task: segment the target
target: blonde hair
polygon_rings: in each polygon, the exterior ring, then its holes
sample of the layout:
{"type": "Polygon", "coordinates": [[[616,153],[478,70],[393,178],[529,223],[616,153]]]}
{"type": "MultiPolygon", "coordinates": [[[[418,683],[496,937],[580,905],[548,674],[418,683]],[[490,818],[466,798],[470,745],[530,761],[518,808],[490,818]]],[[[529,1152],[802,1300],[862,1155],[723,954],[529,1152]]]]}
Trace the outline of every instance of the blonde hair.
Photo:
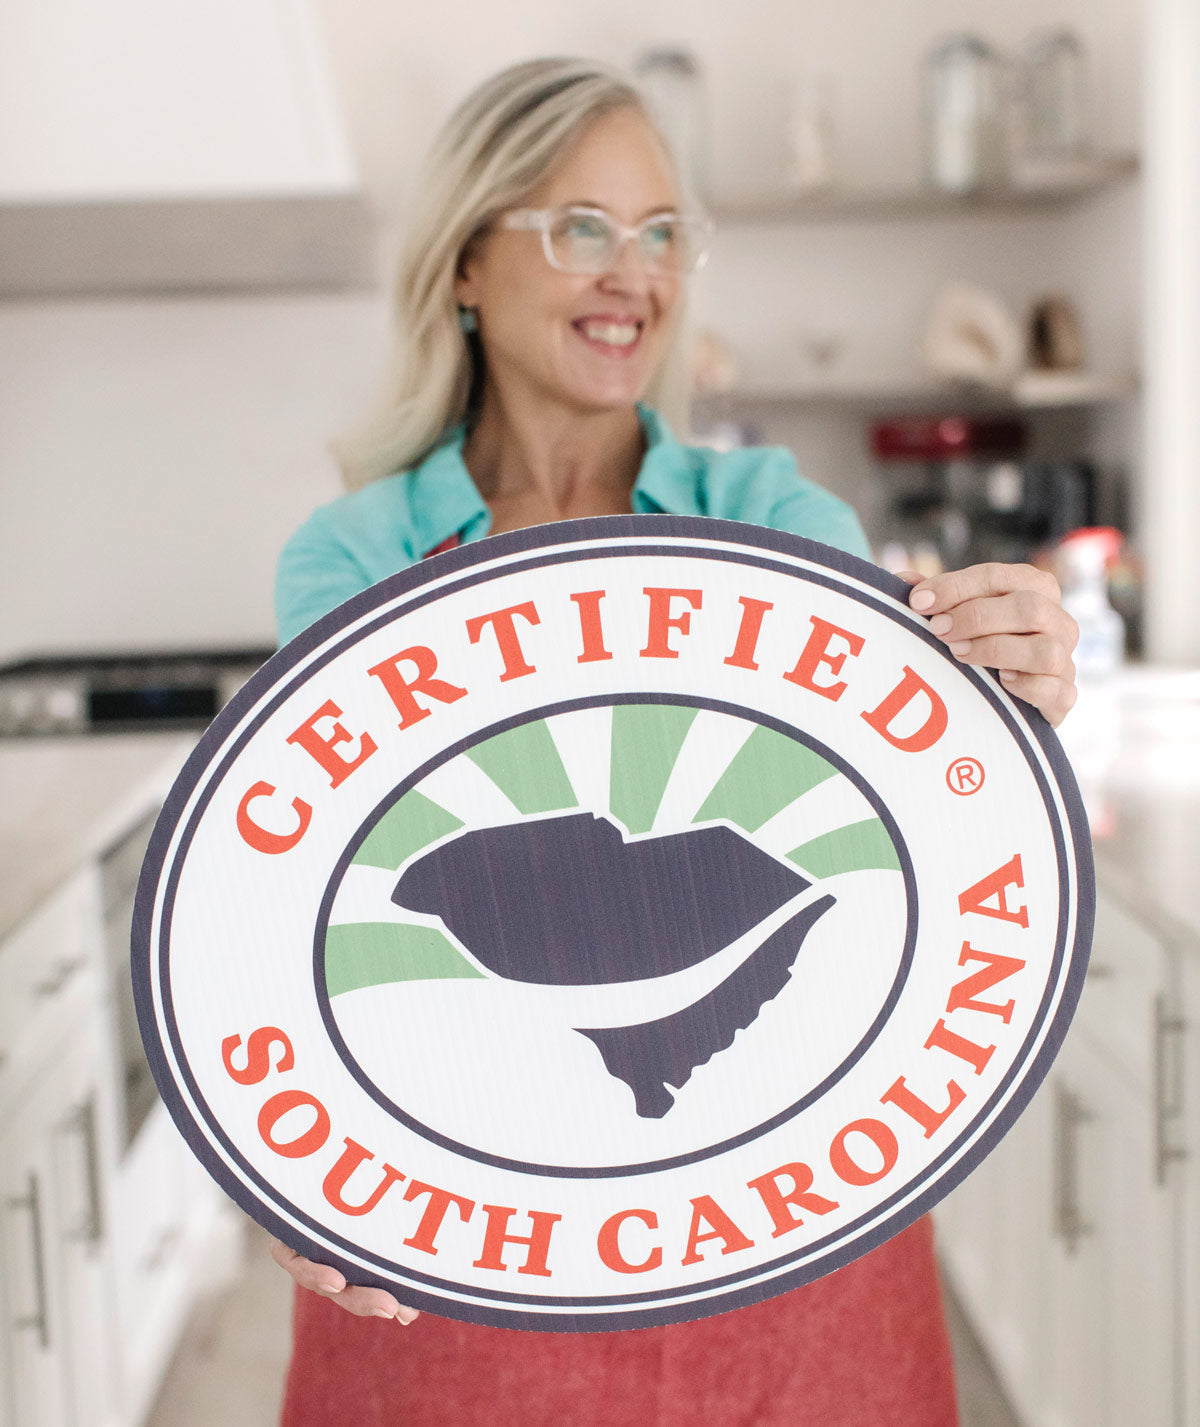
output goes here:
{"type": "MultiPolygon", "coordinates": [[[[478,399],[483,379],[482,350],[477,337],[462,333],[453,285],[465,245],[504,210],[514,206],[552,171],[571,143],[590,122],[614,110],[633,107],[650,121],[644,102],[631,81],[597,63],[573,59],[540,59],[513,65],[479,86],[452,114],[429,156],[399,264],[395,296],[395,338],[389,376],[377,410],[362,426],[333,445],[347,486],[353,488],[417,464],[468,414],[469,403],[478,399]]],[[[687,410],[679,338],[682,324],[677,316],[671,345],[646,395],[676,421],[687,410]]]]}

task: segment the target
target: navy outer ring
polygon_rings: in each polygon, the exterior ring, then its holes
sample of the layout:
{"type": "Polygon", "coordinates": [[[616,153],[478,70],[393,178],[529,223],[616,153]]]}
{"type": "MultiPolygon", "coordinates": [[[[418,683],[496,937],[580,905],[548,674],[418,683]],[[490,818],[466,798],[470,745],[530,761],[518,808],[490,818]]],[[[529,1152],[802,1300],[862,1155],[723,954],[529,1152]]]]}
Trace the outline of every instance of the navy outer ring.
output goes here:
{"type": "MultiPolygon", "coordinates": [[[[386,578],[314,623],[264,664],[213,721],[186,762],[159,815],[139,879],[131,937],[133,985],[141,1035],[158,1088],[179,1130],[208,1172],[247,1214],[305,1256],[334,1265],[355,1283],[384,1288],[414,1307],[467,1322],[536,1331],[605,1332],[694,1320],[772,1298],[853,1262],[915,1221],[966,1177],[1002,1138],[1040,1086],[1064,1038],[1082,990],[1094,921],[1095,883],[1086,816],[1072,771],[1052,728],[1037,711],[1015,699],[1019,723],[981,672],[959,663],[931,633],[909,622],[906,584],[866,561],[799,536],[738,522],[675,516],[616,516],[574,521],[510,532],[459,547],[386,578]],[[1045,1029],[1042,1046],[1019,1078],[1014,1067],[970,1125],[996,1117],[953,1165],[949,1161],[971,1130],[964,1130],[919,1177],[928,1186],[886,1219],[854,1238],[865,1219],[876,1219],[912,1191],[912,1179],[856,1223],[771,1263],[705,1281],[691,1297],[686,1287],[598,1298],[536,1297],[447,1283],[410,1269],[399,1280],[339,1257],[332,1243],[386,1268],[386,1264],[300,1212],[291,1211],[320,1237],[309,1237],[277,1213],[269,1200],[282,1197],[248,1165],[213,1117],[206,1115],[208,1133],[192,1118],[167,1060],[154,1008],[153,917],[159,885],[165,877],[164,928],[168,923],[180,866],[178,857],[167,867],[167,852],[190,798],[223,752],[229,765],[254,732],[250,727],[226,750],[226,738],[266,695],[277,690],[263,719],[316,671],[288,680],[286,674],[342,629],[386,603],[454,572],[527,552],[543,551],[543,558],[508,564],[495,575],[554,562],[553,547],[605,540],[635,540],[624,547],[561,551],[560,561],[631,555],[689,556],[755,565],[833,589],[899,622],[978,688],[1019,744],[1030,738],[1040,747],[1064,805],[1074,858],[1070,866],[1062,825],[1050,809],[1061,886],[1075,889],[1076,932],[1064,978],[1066,905],[1061,910],[1051,972],[1028,1043],[1045,1029]],[[904,608],[845,589],[842,580],[766,559],[772,553],[798,558],[878,591],[904,608]],[[229,1170],[210,1142],[210,1134],[263,1192],[261,1199],[229,1170]],[[734,550],[653,544],[655,539],[724,542],[734,550]],[[1058,1007],[1046,1027],[1046,1009],[1056,987],[1062,987],[1058,1007]],[[469,1293],[473,1302],[446,1297],[446,1293],[469,1293]]],[[[197,1103],[204,1105],[179,1044],[167,988],[169,933],[160,939],[159,973],[163,975],[166,1017],[182,1072],[197,1103]]],[[[1028,759],[1045,803],[1051,805],[1049,784],[1036,760],[1028,759]]],[[[202,815],[211,792],[194,809],[187,836],[202,815]]],[[[408,611],[449,591],[441,590],[408,604],[408,611]]],[[[338,655],[345,641],[326,652],[322,665],[338,655]]],[[[354,633],[353,643],[365,637],[372,625],[354,633]]]]}

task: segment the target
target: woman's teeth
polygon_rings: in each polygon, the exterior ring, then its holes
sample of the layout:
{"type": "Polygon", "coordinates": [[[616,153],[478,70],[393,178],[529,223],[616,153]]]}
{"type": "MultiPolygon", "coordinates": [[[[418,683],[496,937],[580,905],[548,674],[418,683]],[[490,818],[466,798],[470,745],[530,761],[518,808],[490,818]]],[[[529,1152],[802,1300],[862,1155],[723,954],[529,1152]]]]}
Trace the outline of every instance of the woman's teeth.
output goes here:
{"type": "Polygon", "coordinates": [[[639,329],[637,323],[625,323],[586,321],[578,325],[583,335],[592,341],[619,347],[628,347],[638,339],[639,329]]]}

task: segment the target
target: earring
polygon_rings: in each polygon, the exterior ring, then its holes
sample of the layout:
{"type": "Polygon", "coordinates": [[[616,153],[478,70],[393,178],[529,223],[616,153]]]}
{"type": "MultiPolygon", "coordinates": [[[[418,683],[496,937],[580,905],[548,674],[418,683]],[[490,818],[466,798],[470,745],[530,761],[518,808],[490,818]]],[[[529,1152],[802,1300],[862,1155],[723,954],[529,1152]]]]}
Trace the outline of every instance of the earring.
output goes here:
{"type": "Polygon", "coordinates": [[[479,328],[477,310],[460,304],[458,308],[458,320],[461,331],[465,334],[477,332],[479,328]]]}

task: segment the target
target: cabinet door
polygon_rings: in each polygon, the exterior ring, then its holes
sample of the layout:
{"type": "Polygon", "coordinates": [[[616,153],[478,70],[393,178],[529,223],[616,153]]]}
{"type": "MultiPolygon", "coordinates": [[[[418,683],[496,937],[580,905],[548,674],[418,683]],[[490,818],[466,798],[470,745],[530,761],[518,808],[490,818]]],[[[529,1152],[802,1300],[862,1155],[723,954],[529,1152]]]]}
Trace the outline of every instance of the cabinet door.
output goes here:
{"type": "Polygon", "coordinates": [[[9,1121],[0,1148],[4,1329],[9,1364],[12,1414],[16,1427],[102,1427],[116,1421],[115,1346],[99,1151],[101,1100],[97,1083],[98,1048],[93,1024],[79,1031],[46,1055],[47,1073],[32,1083],[9,1121]]]}
{"type": "Polygon", "coordinates": [[[992,1154],[935,1210],[939,1249],[953,1287],[973,1323],[1013,1405],[1025,1422],[1040,1421],[1046,1398],[1046,1325],[1051,1226],[1051,1143],[1053,1115],[1051,1086],[1044,1084],[992,1154]]]}
{"type": "Polygon", "coordinates": [[[1165,1065],[1171,1064],[1169,1050],[1175,1050],[1179,1072],[1178,1093],[1173,1115],[1164,1114],[1160,1130],[1160,1151],[1166,1158],[1174,1154],[1176,1170],[1183,1182],[1180,1210],[1180,1272],[1183,1298],[1179,1330],[1183,1404],[1179,1419],[1185,1423],[1200,1423],[1200,1227],[1200,946],[1192,945],[1181,959],[1181,983],[1179,1005],[1184,1012],[1173,1029],[1162,1028],[1169,1042],[1162,1048],[1165,1065]]]}
{"type": "Polygon", "coordinates": [[[65,1427],[70,1422],[61,1296],[52,1187],[53,1171],[47,1145],[26,1137],[17,1126],[0,1148],[3,1164],[0,1192],[3,1196],[4,1323],[11,1374],[10,1391],[13,1416],[17,1423],[51,1427],[65,1427]]]}
{"type": "Polygon", "coordinates": [[[198,1295],[236,1270],[240,1216],[196,1159],[160,1102],[147,1120],[117,1169],[113,1234],[117,1316],[121,1336],[123,1403],[129,1420],[137,1420],[154,1395],[188,1311],[198,1295]]]}
{"type": "Polygon", "coordinates": [[[1156,1176],[1154,1121],[1147,1095],[1115,1071],[1109,1057],[1080,1035],[1069,1038],[1050,1078],[1054,1103],[1054,1247],[1050,1259],[1047,1353],[1049,1369],[1046,1427],[1174,1427],[1177,1391],[1174,1331],[1178,1309],[1173,1252],[1175,1187],[1156,1176]]]}
{"type": "Polygon", "coordinates": [[[119,1346],[112,1307],[113,1289],[108,1227],[109,1209],[105,1190],[111,1182],[110,1169],[102,1161],[105,1101],[94,1078],[95,1060],[75,1076],[69,1102],[55,1124],[52,1151],[59,1193],[61,1270],[67,1290],[64,1296],[64,1332],[69,1351],[71,1397],[75,1427],[105,1427],[114,1420],[118,1398],[117,1364],[119,1346]]]}

